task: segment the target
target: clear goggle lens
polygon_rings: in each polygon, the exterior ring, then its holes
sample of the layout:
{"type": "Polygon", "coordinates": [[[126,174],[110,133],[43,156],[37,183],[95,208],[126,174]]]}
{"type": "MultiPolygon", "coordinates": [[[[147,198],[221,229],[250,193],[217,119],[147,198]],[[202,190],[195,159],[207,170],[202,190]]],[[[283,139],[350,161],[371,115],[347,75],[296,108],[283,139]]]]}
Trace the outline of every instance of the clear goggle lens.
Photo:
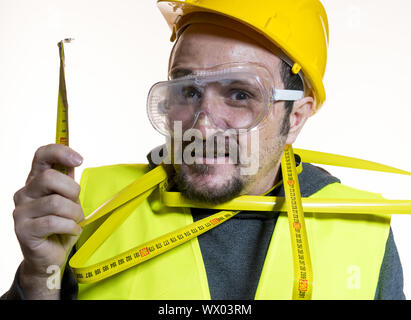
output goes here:
{"type": "Polygon", "coordinates": [[[156,83],[150,90],[147,101],[147,109],[150,120],[155,129],[165,135],[172,135],[176,124],[184,131],[196,127],[205,116],[211,121],[214,128],[224,131],[230,129],[253,129],[266,115],[269,107],[275,100],[296,100],[303,97],[303,91],[283,90],[275,90],[269,83],[270,79],[263,68],[251,68],[238,67],[214,71],[203,71],[196,74],[173,80],[156,83]]]}

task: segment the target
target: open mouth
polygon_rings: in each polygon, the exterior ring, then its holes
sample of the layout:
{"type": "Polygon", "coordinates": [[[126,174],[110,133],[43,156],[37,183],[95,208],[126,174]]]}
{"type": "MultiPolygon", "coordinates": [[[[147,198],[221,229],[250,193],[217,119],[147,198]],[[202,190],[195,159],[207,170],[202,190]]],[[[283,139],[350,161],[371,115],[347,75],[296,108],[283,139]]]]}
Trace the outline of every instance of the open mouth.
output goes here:
{"type": "Polygon", "coordinates": [[[231,161],[232,158],[229,152],[222,153],[216,152],[207,153],[201,154],[196,156],[194,152],[192,154],[195,160],[194,163],[199,164],[233,164],[233,161],[231,161]]]}
{"type": "MultiPolygon", "coordinates": [[[[235,140],[231,140],[227,137],[224,139],[209,139],[205,141],[200,141],[195,144],[193,149],[193,145],[190,146],[190,154],[195,163],[200,164],[211,164],[230,163],[235,164],[238,160],[238,144],[235,140]]],[[[183,151],[190,144],[186,143],[183,147],[183,151]]]]}
{"type": "Polygon", "coordinates": [[[198,154],[194,151],[191,152],[192,157],[201,158],[211,159],[222,158],[230,157],[230,152],[228,151],[221,152],[213,151],[209,152],[205,152],[198,154]]]}

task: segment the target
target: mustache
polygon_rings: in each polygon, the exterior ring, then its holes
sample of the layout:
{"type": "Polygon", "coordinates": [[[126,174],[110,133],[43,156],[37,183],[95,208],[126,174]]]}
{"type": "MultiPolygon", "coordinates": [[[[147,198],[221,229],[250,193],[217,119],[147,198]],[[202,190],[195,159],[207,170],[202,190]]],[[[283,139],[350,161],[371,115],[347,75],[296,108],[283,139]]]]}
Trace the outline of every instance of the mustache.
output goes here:
{"type": "Polygon", "coordinates": [[[239,146],[238,137],[218,135],[214,135],[204,140],[202,139],[197,139],[193,137],[190,141],[182,141],[182,152],[190,152],[193,157],[196,156],[206,158],[225,157],[229,157],[233,160],[238,160],[239,154],[239,146]]]}

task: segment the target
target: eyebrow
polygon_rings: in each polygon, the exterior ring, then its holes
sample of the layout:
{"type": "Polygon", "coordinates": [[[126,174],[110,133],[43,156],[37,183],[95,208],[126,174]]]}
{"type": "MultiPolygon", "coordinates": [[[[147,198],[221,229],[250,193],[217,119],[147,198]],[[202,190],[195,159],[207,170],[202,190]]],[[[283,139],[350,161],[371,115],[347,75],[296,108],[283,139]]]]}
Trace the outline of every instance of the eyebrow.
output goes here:
{"type": "Polygon", "coordinates": [[[181,68],[176,68],[172,70],[169,75],[170,79],[175,79],[179,78],[192,74],[192,70],[191,69],[181,68]]]}
{"type": "Polygon", "coordinates": [[[229,83],[231,85],[249,85],[253,84],[249,81],[247,80],[233,79],[235,80],[230,80],[229,83]]]}
{"type": "MultiPolygon", "coordinates": [[[[183,68],[176,68],[172,70],[169,75],[170,79],[176,79],[180,78],[193,74],[193,72],[191,69],[183,68]]],[[[232,79],[234,80],[230,80],[229,83],[231,85],[248,85],[252,84],[248,80],[232,79]]]]}

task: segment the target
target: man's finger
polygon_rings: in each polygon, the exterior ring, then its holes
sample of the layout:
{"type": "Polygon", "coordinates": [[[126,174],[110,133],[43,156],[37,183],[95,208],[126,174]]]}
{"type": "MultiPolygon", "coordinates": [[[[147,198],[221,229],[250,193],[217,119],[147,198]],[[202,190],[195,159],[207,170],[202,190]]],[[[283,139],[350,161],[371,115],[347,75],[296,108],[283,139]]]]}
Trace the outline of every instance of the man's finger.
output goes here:
{"type": "Polygon", "coordinates": [[[56,234],[64,234],[76,236],[80,234],[82,229],[76,224],[73,220],[64,218],[57,216],[49,215],[33,219],[30,223],[31,225],[30,229],[32,237],[41,238],[47,237],[56,234]]]}
{"type": "Polygon", "coordinates": [[[79,184],[70,177],[62,173],[52,169],[48,169],[43,171],[33,178],[27,186],[26,185],[25,195],[33,199],[39,198],[47,195],[54,194],[58,194],[73,201],[77,200],[80,192],[80,188],[79,184]]]}
{"type": "Polygon", "coordinates": [[[26,183],[28,183],[37,175],[41,172],[48,169],[52,168],[53,165],[57,163],[69,167],[74,167],[78,166],[82,163],[83,159],[80,154],[79,154],[72,149],[66,146],[57,144],[51,144],[44,146],[40,147],[36,152],[33,159],[31,171],[29,175],[26,183]]]}
{"type": "Polygon", "coordinates": [[[16,223],[25,219],[31,219],[40,217],[48,215],[54,215],[73,220],[73,221],[78,222],[85,218],[80,204],[72,201],[68,199],[62,197],[56,194],[41,198],[36,199],[21,206],[15,209],[13,213],[13,216],[16,223]]]}

